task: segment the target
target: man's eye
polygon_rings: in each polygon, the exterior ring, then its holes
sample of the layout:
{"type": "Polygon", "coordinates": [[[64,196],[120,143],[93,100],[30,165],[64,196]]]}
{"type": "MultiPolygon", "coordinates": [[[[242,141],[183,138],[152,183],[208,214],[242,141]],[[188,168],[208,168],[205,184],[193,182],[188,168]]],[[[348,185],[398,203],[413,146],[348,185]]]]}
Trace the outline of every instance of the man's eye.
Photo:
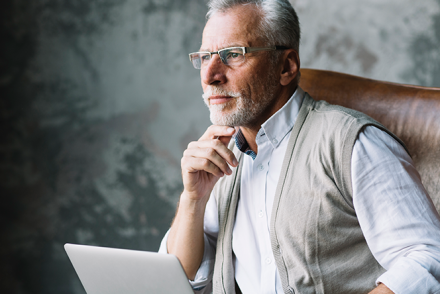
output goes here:
{"type": "Polygon", "coordinates": [[[206,55],[201,55],[200,58],[202,61],[202,62],[207,61],[209,61],[210,57],[207,53],[206,55]]]}
{"type": "Polygon", "coordinates": [[[228,52],[227,57],[227,59],[234,59],[239,57],[243,54],[239,53],[233,52],[228,52]]]}

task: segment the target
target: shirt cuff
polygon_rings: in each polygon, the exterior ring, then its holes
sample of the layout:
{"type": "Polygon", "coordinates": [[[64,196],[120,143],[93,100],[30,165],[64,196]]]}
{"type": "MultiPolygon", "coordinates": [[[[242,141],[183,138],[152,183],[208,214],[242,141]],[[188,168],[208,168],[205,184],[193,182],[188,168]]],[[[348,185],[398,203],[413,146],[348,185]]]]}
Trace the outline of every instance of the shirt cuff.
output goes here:
{"type": "Polygon", "coordinates": [[[162,240],[159,248],[158,253],[163,253],[168,254],[167,245],[167,241],[170,230],[168,230],[162,240]]]}
{"type": "MultiPolygon", "coordinates": [[[[204,253],[202,261],[193,281],[189,280],[190,283],[194,290],[198,291],[204,289],[211,281],[214,267],[215,255],[215,251],[210,244],[206,234],[204,236],[205,247],[204,245],[204,253]]],[[[158,252],[168,254],[167,245],[167,239],[169,234],[169,230],[168,230],[161,242],[160,247],[158,252]]]]}
{"type": "Polygon", "coordinates": [[[388,271],[383,274],[376,280],[376,284],[382,283],[388,287],[392,291],[396,294],[418,294],[423,293],[436,294],[440,294],[440,282],[435,279],[425,268],[415,261],[408,258],[402,258],[394,264],[388,271]]]}

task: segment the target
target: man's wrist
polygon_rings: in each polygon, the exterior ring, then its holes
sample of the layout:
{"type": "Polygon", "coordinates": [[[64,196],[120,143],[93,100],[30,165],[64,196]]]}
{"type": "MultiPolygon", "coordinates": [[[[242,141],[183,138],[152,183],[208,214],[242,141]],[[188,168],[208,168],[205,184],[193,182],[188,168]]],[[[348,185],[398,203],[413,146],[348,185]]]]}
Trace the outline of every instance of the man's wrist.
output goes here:
{"type": "Polygon", "coordinates": [[[189,193],[185,191],[184,190],[180,197],[179,204],[179,210],[183,210],[187,213],[192,214],[196,214],[196,215],[201,213],[204,214],[205,209],[208,198],[209,200],[209,195],[201,197],[194,197],[189,193]]]}

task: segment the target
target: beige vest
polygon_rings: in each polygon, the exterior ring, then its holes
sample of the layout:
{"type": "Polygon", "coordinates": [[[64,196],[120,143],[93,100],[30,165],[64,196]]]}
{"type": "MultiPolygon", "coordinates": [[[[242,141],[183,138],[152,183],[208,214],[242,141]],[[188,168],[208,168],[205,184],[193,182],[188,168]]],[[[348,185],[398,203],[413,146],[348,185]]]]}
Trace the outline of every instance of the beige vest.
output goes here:
{"type": "MultiPolygon", "coordinates": [[[[380,124],[362,113],[329,104],[323,101],[315,101],[306,94],[290,136],[274,200],[270,227],[271,245],[283,286],[284,293],[321,293],[356,294],[367,293],[375,287],[375,280],[385,271],[372,256],[358,222],[352,201],[351,170],[351,157],[354,144],[360,131],[367,125],[373,125],[393,135],[380,124]]],[[[213,282],[213,293],[235,293],[235,282],[232,247],[232,235],[240,187],[241,163],[229,177],[223,177],[214,188],[219,211],[219,228],[213,282]]],[[[240,163],[243,155],[233,144],[229,144],[240,163]]]]}

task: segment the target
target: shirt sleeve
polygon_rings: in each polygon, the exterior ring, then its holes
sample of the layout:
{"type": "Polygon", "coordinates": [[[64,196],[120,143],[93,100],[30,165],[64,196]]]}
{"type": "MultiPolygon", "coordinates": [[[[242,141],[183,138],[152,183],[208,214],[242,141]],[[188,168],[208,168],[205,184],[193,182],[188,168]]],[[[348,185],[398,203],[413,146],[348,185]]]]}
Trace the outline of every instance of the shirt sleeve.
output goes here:
{"type": "MultiPolygon", "coordinates": [[[[196,294],[210,293],[211,287],[206,287],[211,284],[214,266],[216,242],[218,234],[218,228],[217,205],[214,197],[212,194],[207,203],[204,219],[204,228],[205,232],[204,237],[204,253],[201,264],[194,279],[189,281],[196,294]]],[[[167,241],[169,233],[169,229],[160,243],[160,247],[158,252],[168,254],[167,245],[167,241]]]]}
{"type": "Polygon", "coordinates": [[[376,259],[387,271],[377,279],[376,283],[383,283],[396,294],[440,293],[440,218],[432,202],[423,186],[419,175],[413,164],[412,160],[403,147],[387,133],[369,125],[360,134],[353,149],[352,162],[353,204],[362,230],[371,251],[376,259]]]}

